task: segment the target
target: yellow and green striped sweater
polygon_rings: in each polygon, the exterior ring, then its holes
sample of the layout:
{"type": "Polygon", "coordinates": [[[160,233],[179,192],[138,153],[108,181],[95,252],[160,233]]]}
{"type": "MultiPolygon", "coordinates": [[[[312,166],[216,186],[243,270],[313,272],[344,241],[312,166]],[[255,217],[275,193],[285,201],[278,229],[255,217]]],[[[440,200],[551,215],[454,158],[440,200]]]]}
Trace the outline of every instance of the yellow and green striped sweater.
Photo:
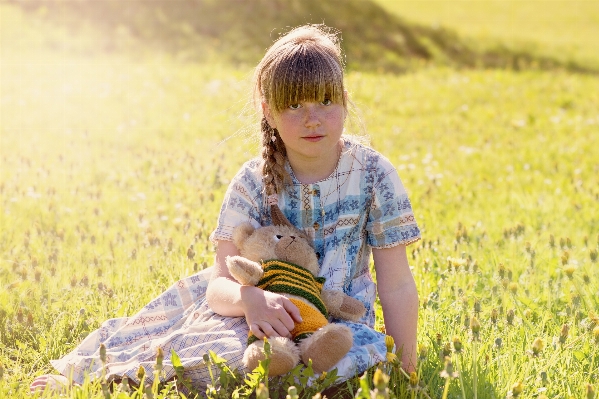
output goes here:
{"type": "Polygon", "coordinates": [[[321,297],[321,292],[326,279],[323,277],[316,277],[309,271],[303,267],[287,262],[280,260],[270,260],[261,262],[265,273],[256,286],[267,291],[285,294],[289,294],[304,298],[316,307],[323,315],[326,319],[328,316],[328,312],[324,303],[321,297]]]}

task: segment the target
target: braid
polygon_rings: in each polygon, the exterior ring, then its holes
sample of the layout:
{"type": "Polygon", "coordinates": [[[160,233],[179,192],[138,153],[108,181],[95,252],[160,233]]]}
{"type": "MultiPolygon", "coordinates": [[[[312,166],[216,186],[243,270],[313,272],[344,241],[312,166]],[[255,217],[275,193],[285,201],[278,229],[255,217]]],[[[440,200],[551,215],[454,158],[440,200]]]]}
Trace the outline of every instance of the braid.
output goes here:
{"type": "Polygon", "coordinates": [[[285,167],[286,151],[284,144],[278,134],[277,130],[272,128],[268,123],[264,116],[261,121],[262,145],[262,151],[263,165],[262,172],[264,179],[266,194],[269,195],[280,193],[285,183],[290,182],[291,178],[285,167]],[[272,141],[273,134],[277,139],[272,141]]]}

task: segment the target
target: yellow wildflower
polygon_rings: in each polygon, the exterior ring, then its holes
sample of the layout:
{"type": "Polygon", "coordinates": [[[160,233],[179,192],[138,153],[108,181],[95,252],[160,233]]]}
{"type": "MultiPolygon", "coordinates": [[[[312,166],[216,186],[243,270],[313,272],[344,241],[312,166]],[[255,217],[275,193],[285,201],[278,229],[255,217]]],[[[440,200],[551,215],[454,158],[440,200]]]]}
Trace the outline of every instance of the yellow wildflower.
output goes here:
{"type": "Polygon", "coordinates": [[[386,335],[385,338],[385,343],[387,350],[387,352],[393,352],[394,346],[395,346],[393,337],[389,335],[386,335]]]}
{"type": "Polygon", "coordinates": [[[542,351],[543,351],[545,345],[544,341],[540,338],[536,338],[533,342],[532,347],[532,352],[533,356],[539,356],[542,351]]]}
{"type": "Polygon", "coordinates": [[[523,386],[522,382],[518,381],[519,382],[514,383],[511,388],[511,392],[513,397],[518,397],[523,391],[523,386]]]}

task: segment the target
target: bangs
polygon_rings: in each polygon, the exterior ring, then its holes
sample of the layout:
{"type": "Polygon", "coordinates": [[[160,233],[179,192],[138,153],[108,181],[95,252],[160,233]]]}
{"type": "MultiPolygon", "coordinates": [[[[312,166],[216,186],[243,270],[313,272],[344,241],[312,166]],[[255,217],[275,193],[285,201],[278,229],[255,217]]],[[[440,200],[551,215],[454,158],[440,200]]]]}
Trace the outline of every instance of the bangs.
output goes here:
{"type": "Polygon", "coordinates": [[[345,105],[342,67],[336,60],[334,56],[315,46],[300,45],[295,47],[292,51],[281,52],[279,59],[275,62],[269,84],[263,85],[264,93],[270,107],[280,113],[290,105],[305,101],[310,102],[320,102],[328,99],[335,103],[345,105]]]}

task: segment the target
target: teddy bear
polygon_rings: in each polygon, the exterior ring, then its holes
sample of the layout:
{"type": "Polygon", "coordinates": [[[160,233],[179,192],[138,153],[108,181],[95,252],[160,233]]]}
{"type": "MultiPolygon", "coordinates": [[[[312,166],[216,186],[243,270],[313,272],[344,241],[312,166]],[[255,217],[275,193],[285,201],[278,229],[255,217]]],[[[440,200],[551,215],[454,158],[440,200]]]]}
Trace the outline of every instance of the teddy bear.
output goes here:
{"type": "MultiPolygon", "coordinates": [[[[328,322],[328,316],[357,322],[365,313],[364,304],[340,291],[323,289],[325,277],[318,277],[319,268],[318,259],[307,236],[288,222],[284,224],[255,228],[249,223],[238,225],[233,232],[233,241],[241,255],[227,257],[226,262],[230,274],[241,284],[257,286],[265,290],[278,293],[288,298],[299,308],[302,319],[302,323],[297,323],[291,333],[292,339],[284,337],[272,337],[268,339],[271,347],[269,370],[269,376],[285,374],[298,364],[300,360],[306,365],[311,358],[313,370],[318,373],[329,370],[346,355],[353,345],[353,336],[350,328],[344,325],[328,322]]],[[[247,369],[252,370],[264,359],[263,342],[250,333],[248,340],[248,346],[244,353],[243,364],[247,369]]]]}

